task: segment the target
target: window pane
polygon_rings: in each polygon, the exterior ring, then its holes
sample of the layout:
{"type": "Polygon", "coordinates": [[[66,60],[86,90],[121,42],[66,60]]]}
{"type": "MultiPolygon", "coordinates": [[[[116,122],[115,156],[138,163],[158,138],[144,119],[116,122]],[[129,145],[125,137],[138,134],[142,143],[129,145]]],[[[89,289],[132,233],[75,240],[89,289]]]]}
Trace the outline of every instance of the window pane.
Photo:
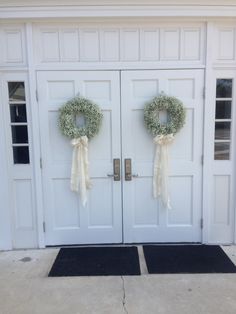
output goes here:
{"type": "Polygon", "coordinates": [[[215,118],[218,119],[230,119],[231,117],[231,101],[216,101],[216,113],[215,118]]]}
{"type": "Polygon", "coordinates": [[[29,164],[29,148],[27,147],[13,147],[13,154],[14,164],[29,164]]]}
{"type": "Polygon", "coordinates": [[[215,139],[218,140],[230,140],[230,127],[231,123],[229,122],[216,122],[215,125],[215,139]]]}
{"type": "Polygon", "coordinates": [[[27,126],[12,126],[12,140],[14,144],[17,143],[28,143],[28,135],[27,126]]]}
{"type": "Polygon", "coordinates": [[[24,104],[11,104],[10,107],[11,122],[27,122],[26,105],[24,104]]]}
{"type": "Polygon", "coordinates": [[[219,98],[231,98],[232,96],[232,79],[217,79],[216,93],[216,97],[219,98]]]}
{"type": "Polygon", "coordinates": [[[25,101],[25,93],[24,82],[8,82],[8,86],[9,98],[10,101],[15,101],[19,100],[21,101],[25,101]]]}
{"type": "Polygon", "coordinates": [[[215,143],[215,154],[214,159],[217,160],[229,160],[230,158],[230,143],[215,143]]]}

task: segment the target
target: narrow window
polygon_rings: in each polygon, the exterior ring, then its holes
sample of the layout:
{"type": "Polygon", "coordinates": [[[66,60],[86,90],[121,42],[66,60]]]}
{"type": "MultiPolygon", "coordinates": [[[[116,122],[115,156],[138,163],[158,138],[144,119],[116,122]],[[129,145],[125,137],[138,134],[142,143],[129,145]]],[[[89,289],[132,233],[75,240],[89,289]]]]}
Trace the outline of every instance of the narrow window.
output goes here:
{"type": "Polygon", "coordinates": [[[30,164],[29,151],[28,131],[27,118],[26,102],[25,93],[25,87],[24,82],[8,82],[9,105],[10,115],[10,122],[11,128],[12,142],[13,158],[14,164],[30,164]]]}
{"type": "Polygon", "coordinates": [[[232,114],[231,116],[232,108],[232,89],[233,79],[216,79],[216,86],[215,119],[215,128],[214,151],[214,160],[230,160],[231,138],[231,134],[232,114]]]}

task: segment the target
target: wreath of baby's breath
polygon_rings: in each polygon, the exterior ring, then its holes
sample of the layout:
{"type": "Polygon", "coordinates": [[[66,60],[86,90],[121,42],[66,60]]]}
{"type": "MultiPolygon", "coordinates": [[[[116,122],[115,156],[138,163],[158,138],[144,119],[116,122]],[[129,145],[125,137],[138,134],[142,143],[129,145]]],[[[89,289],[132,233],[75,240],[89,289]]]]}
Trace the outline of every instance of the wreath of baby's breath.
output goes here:
{"type": "Polygon", "coordinates": [[[161,135],[176,134],[183,126],[185,122],[186,113],[182,102],[177,98],[161,94],[153,99],[145,105],[144,112],[144,121],[147,128],[150,133],[154,136],[161,135]],[[165,124],[161,123],[159,116],[159,112],[163,110],[167,110],[167,123],[165,124]]]}
{"type": "Polygon", "coordinates": [[[98,132],[100,128],[103,116],[99,106],[87,99],[82,97],[75,97],[67,102],[65,105],[60,108],[59,113],[59,125],[60,129],[63,134],[71,139],[78,138],[82,136],[86,136],[90,139],[95,136],[98,132]],[[85,126],[81,127],[76,127],[76,117],[80,116],[84,116],[85,120],[85,126]]]}

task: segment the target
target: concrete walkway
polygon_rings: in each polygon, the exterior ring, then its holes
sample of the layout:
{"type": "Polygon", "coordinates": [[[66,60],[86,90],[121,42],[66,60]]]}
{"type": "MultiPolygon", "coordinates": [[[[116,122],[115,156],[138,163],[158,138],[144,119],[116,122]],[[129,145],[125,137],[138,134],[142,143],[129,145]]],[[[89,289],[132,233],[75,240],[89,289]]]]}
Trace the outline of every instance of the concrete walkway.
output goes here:
{"type": "MultiPolygon", "coordinates": [[[[236,314],[236,274],[183,275],[148,275],[143,261],[142,250],[138,248],[141,254],[142,276],[106,277],[82,277],[48,278],[47,274],[57,254],[58,249],[32,250],[27,250],[8,252],[0,252],[0,314],[123,314],[153,314],[179,314],[236,314]]],[[[231,259],[236,263],[236,246],[224,247],[224,249],[231,259]]]]}

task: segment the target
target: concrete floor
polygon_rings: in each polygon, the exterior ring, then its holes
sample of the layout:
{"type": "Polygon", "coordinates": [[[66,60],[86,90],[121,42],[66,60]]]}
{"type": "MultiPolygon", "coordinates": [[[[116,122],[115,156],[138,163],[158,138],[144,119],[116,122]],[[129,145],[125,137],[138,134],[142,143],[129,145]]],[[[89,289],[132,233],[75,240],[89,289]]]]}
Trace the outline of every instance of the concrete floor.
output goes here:
{"type": "MultiPolygon", "coordinates": [[[[236,314],[236,274],[182,275],[148,275],[142,253],[142,249],[140,249],[142,276],[106,277],[82,277],[48,278],[47,274],[59,249],[27,250],[7,252],[0,252],[0,314],[123,314],[153,314],[179,314],[221,314],[236,314]]],[[[236,245],[223,248],[236,264],[236,245]]]]}

